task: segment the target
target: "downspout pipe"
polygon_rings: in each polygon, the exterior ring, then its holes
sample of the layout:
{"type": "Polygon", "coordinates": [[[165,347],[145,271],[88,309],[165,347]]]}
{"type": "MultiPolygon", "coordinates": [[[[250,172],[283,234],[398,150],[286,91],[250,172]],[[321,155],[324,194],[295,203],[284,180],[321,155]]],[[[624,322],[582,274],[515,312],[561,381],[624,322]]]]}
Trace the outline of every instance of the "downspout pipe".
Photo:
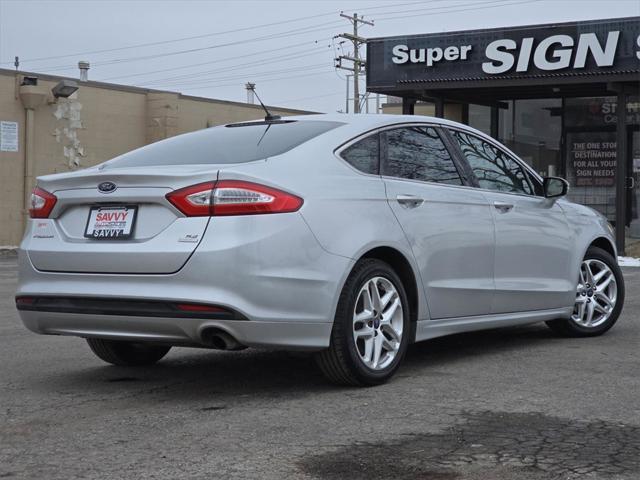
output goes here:
{"type": "Polygon", "coordinates": [[[35,109],[31,108],[25,108],[25,115],[26,119],[25,124],[25,156],[24,167],[23,190],[23,209],[25,220],[30,206],[31,191],[33,190],[34,172],[33,168],[35,152],[35,109]]]}
{"type": "Polygon", "coordinates": [[[34,185],[35,141],[35,110],[46,101],[48,95],[47,91],[37,85],[37,79],[35,83],[27,85],[23,84],[19,87],[19,95],[22,103],[25,109],[25,148],[23,174],[23,224],[26,225],[26,220],[30,204],[30,195],[34,185]]]}

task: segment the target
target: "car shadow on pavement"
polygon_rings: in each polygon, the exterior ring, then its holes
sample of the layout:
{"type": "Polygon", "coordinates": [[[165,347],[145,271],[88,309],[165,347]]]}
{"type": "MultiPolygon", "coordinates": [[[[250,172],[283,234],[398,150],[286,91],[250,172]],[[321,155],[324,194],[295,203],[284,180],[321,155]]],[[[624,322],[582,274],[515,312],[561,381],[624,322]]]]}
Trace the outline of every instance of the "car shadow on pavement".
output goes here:
{"type": "MultiPolygon", "coordinates": [[[[314,393],[350,389],[332,385],[326,381],[315,365],[312,354],[269,350],[249,349],[237,352],[223,352],[214,350],[176,349],[163,360],[153,367],[120,367],[105,365],[95,366],[98,359],[89,366],[72,371],[57,371],[54,375],[57,388],[87,391],[94,390],[98,393],[117,390],[122,392],[131,391],[139,395],[148,394],[152,397],[175,401],[183,397],[210,397],[214,395],[241,397],[251,397],[258,394],[262,397],[302,396],[314,393]]],[[[427,375],[439,366],[478,361],[479,356],[498,356],[505,353],[555,341],[554,336],[543,327],[534,326],[495,330],[454,335],[431,340],[410,346],[408,353],[394,381],[403,381],[403,373],[411,372],[410,376],[427,375]]],[[[51,388],[51,384],[43,384],[38,388],[51,388]]],[[[47,382],[52,380],[51,376],[47,376],[47,382]]]]}
{"type": "Polygon", "coordinates": [[[565,338],[560,338],[543,325],[534,325],[521,327],[511,327],[456,334],[437,338],[415,344],[410,347],[405,358],[405,364],[421,364],[430,365],[449,364],[455,362],[465,362],[481,356],[490,355],[496,355],[536,345],[556,341],[569,341],[565,338]]]}

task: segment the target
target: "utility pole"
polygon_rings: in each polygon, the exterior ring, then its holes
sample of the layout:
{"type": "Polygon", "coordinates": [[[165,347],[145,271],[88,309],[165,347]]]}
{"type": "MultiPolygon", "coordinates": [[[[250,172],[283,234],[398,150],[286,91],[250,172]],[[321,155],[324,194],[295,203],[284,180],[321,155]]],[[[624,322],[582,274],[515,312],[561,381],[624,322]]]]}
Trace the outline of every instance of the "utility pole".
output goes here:
{"type": "Polygon", "coordinates": [[[362,44],[366,43],[366,39],[358,35],[358,30],[359,24],[365,24],[373,27],[373,22],[367,21],[360,17],[355,12],[352,17],[341,12],[339,16],[350,20],[353,25],[353,34],[345,33],[335,36],[352,42],[354,50],[353,57],[346,55],[342,55],[336,58],[336,68],[353,71],[354,97],[353,101],[354,113],[360,113],[359,74],[366,65],[365,61],[360,59],[359,52],[359,48],[362,44]],[[352,62],[352,66],[344,66],[342,63],[343,59],[352,62]]]}

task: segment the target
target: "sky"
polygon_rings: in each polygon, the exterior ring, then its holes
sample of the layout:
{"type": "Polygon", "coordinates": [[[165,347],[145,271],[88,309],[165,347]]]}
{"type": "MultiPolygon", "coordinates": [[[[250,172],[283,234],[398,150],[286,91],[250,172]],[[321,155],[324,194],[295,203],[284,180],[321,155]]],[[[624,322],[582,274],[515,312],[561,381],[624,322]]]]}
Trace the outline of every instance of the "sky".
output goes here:
{"type": "MultiPolygon", "coordinates": [[[[357,13],[374,22],[374,26],[361,26],[359,34],[365,38],[580,20],[640,16],[640,0],[304,0],[0,0],[0,68],[13,68],[14,56],[20,56],[20,70],[78,77],[77,61],[85,60],[91,63],[88,79],[180,92],[191,95],[246,102],[245,82],[255,82],[259,95],[266,104],[323,112],[345,111],[346,71],[334,69],[334,56],[353,54],[351,45],[334,36],[352,30],[351,22],[339,15],[357,13]]],[[[375,99],[371,98],[370,108],[375,109],[375,99]]]]}

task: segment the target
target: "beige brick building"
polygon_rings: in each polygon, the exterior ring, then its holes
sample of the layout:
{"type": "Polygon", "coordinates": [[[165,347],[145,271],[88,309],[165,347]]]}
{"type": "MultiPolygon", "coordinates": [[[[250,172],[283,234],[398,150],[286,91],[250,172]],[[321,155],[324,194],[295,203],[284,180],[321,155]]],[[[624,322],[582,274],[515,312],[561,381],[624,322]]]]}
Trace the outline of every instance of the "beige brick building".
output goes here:
{"type": "MultiPolygon", "coordinates": [[[[259,105],[189,96],[178,93],[90,81],[80,81],[62,77],[0,69],[0,247],[19,245],[23,230],[28,198],[36,177],[40,175],[68,171],[95,165],[128,151],[167,137],[230,122],[262,118],[265,114],[259,105]],[[64,80],[75,80],[79,89],[68,98],[55,98],[51,89],[64,80]]],[[[299,110],[272,107],[273,112],[282,116],[307,113],[299,110]]]]}

